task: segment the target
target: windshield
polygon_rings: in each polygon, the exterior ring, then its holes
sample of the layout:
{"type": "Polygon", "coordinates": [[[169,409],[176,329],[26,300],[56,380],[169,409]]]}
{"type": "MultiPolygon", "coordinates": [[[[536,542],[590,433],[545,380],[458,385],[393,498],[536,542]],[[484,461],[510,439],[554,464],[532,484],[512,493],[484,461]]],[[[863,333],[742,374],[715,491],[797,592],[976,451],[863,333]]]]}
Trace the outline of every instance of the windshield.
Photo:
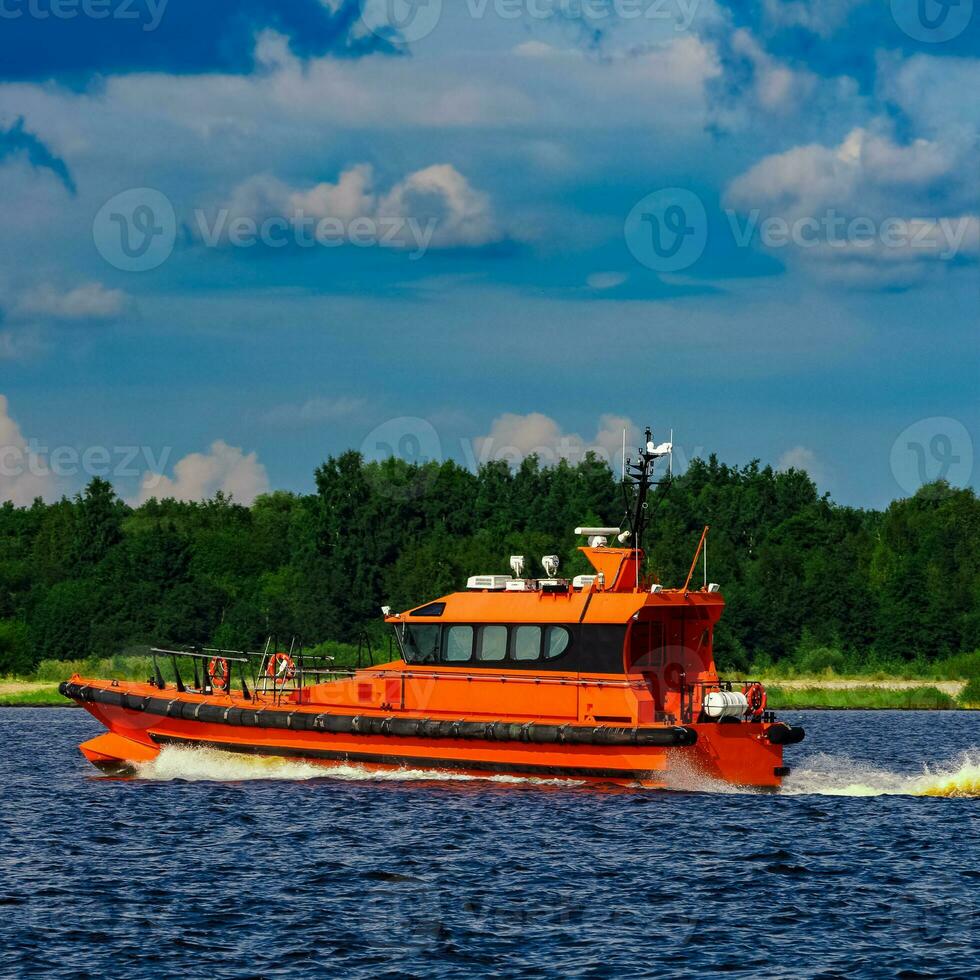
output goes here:
{"type": "Polygon", "coordinates": [[[438,658],[440,631],[440,625],[404,625],[401,630],[399,636],[403,657],[407,663],[435,663],[438,658]]]}

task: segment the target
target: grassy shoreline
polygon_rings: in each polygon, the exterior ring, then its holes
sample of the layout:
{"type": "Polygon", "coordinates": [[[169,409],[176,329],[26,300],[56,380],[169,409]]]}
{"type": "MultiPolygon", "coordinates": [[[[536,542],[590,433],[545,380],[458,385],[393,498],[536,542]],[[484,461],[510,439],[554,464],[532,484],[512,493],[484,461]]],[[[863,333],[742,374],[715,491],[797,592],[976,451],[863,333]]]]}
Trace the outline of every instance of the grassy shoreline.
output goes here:
{"type": "Polygon", "coordinates": [[[73,703],[66,699],[59,693],[57,684],[45,684],[41,686],[32,681],[13,681],[5,680],[0,682],[0,707],[71,707],[73,703]]]}
{"type": "Polygon", "coordinates": [[[936,710],[979,709],[980,705],[963,701],[927,683],[899,688],[867,683],[857,683],[853,686],[821,687],[816,679],[812,686],[787,688],[776,685],[768,687],[768,706],[775,710],[825,709],[830,710],[865,709],[888,710],[936,710]]]}

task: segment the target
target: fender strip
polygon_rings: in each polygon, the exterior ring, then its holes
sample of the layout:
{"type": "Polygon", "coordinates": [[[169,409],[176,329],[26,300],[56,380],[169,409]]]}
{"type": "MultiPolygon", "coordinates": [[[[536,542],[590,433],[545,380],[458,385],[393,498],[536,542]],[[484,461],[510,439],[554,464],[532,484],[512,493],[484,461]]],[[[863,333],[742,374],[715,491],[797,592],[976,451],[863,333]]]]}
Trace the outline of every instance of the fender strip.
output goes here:
{"type": "Polygon", "coordinates": [[[697,730],[683,726],[636,727],[560,725],[502,721],[476,722],[384,715],[347,715],[299,710],[247,709],[209,704],[205,701],[143,697],[138,705],[122,692],[64,682],[58,687],[61,695],[79,702],[98,703],[158,716],[237,727],[319,732],[377,738],[472,739],[494,742],[520,742],[542,744],[661,747],[693,746],[697,741],[697,730]]]}

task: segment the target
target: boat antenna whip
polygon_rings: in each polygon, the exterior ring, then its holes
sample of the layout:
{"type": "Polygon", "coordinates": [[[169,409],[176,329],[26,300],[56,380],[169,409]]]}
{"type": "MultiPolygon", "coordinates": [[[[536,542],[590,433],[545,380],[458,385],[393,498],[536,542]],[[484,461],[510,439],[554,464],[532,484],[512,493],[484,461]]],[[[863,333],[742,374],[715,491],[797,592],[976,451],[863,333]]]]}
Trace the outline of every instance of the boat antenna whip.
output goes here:
{"type": "Polygon", "coordinates": [[[638,456],[635,462],[630,458],[625,460],[624,471],[624,493],[629,501],[629,489],[632,488],[634,494],[632,513],[627,508],[627,519],[630,529],[631,546],[638,552],[642,547],[642,542],[648,518],[647,509],[647,498],[651,487],[668,486],[672,477],[672,441],[656,444],[651,430],[648,426],[645,430],[645,445],[638,450],[638,456]],[[653,479],[656,461],[664,457],[668,458],[668,472],[664,479],[658,481],[653,479]]]}

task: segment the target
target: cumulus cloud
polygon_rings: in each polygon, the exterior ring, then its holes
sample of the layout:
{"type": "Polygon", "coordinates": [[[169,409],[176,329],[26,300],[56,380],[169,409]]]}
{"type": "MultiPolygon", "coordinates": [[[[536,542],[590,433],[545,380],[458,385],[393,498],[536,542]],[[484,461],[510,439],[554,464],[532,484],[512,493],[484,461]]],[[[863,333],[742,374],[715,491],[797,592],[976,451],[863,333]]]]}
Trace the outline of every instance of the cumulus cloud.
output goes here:
{"type": "Polygon", "coordinates": [[[68,320],[111,319],[120,316],[129,306],[129,298],[123,290],[110,289],[98,282],[90,282],[66,291],[60,291],[50,284],[42,284],[24,294],[15,307],[16,314],[68,320]]]}
{"type": "Polygon", "coordinates": [[[926,274],[923,263],[943,269],[956,260],[976,260],[979,251],[977,214],[962,210],[969,196],[962,184],[963,160],[956,144],[921,138],[902,144],[882,134],[855,127],[837,147],[809,144],[766,157],[730,182],[724,199],[729,208],[750,217],[736,232],[747,240],[758,234],[763,246],[782,250],[788,261],[807,260],[807,269],[840,281],[873,285],[909,285],[926,274]]]}
{"type": "Polygon", "coordinates": [[[454,167],[447,163],[428,167],[411,174],[398,184],[379,202],[379,216],[414,217],[437,221],[433,244],[439,247],[476,247],[500,240],[502,236],[492,216],[489,197],[484,193],[474,189],[454,167]]]}
{"type": "Polygon", "coordinates": [[[822,484],[825,479],[825,470],[814,451],[802,445],[798,445],[786,450],[779,458],[776,465],[776,469],[782,471],[797,470],[805,472],[818,484],[822,484]]]}
{"type": "MultiPolygon", "coordinates": [[[[32,452],[17,423],[10,415],[6,396],[0,394],[0,502],[11,501],[18,506],[27,506],[37,497],[50,497],[55,491],[55,480],[44,460],[32,452]]],[[[0,351],[2,351],[2,336],[0,336],[0,351]]]]}
{"type": "Polygon", "coordinates": [[[494,460],[504,460],[514,465],[529,455],[537,455],[543,464],[553,464],[563,458],[574,464],[581,461],[589,450],[618,469],[622,456],[623,429],[627,434],[627,452],[639,437],[639,428],[630,418],[606,413],[599,417],[595,434],[589,439],[577,433],[564,431],[558,422],[543,413],[530,413],[525,415],[506,413],[493,420],[489,433],[474,439],[476,462],[480,464],[494,460]]]}
{"type": "Polygon", "coordinates": [[[886,136],[855,127],[838,146],[805,145],[765,157],[730,183],[726,195],[727,201],[736,208],[771,207],[790,217],[812,215],[818,210],[834,207],[845,210],[874,208],[878,210],[909,201],[907,195],[916,191],[929,192],[935,183],[953,175],[959,159],[945,144],[924,139],[901,145],[886,136]]]}
{"type": "Polygon", "coordinates": [[[210,227],[199,220],[199,230],[204,241],[216,241],[232,231],[234,219],[245,218],[260,222],[277,218],[304,229],[307,237],[318,235],[319,222],[339,223],[341,231],[329,231],[357,244],[359,222],[368,221],[376,228],[377,243],[391,247],[418,248],[422,236],[426,247],[445,248],[481,247],[506,237],[494,217],[488,195],[474,188],[452,164],[436,164],[411,173],[385,191],[378,188],[373,166],[364,162],[344,170],[335,182],[325,181],[306,188],[294,188],[270,174],[255,175],[238,184],[210,227]]]}
{"type": "Polygon", "coordinates": [[[221,440],[216,440],[206,453],[192,453],[182,458],[174,465],[172,477],[152,472],[145,473],[133,504],[138,505],[155,498],[160,500],[170,498],[185,501],[195,501],[211,498],[219,491],[232,496],[239,504],[250,505],[257,496],[269,490],[269,482],[266,470],[254,452],[245,454],[241,448],[231,446],[221,440]]]}

